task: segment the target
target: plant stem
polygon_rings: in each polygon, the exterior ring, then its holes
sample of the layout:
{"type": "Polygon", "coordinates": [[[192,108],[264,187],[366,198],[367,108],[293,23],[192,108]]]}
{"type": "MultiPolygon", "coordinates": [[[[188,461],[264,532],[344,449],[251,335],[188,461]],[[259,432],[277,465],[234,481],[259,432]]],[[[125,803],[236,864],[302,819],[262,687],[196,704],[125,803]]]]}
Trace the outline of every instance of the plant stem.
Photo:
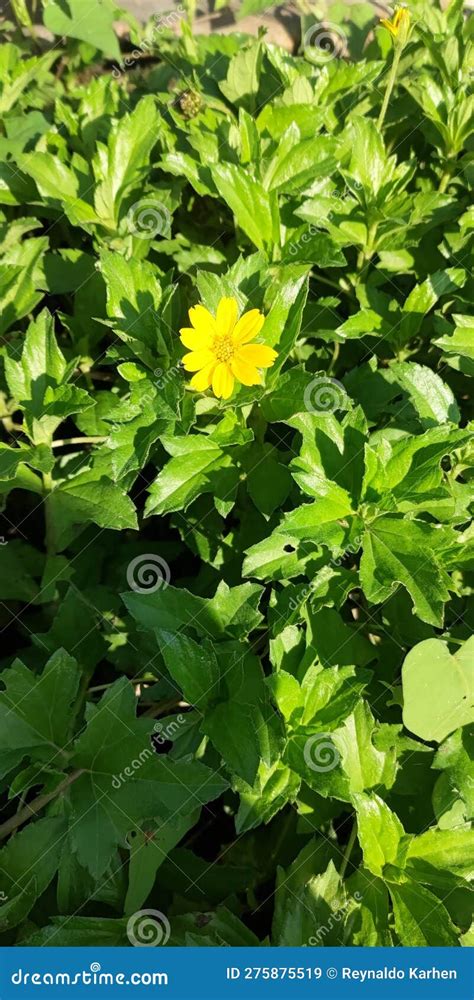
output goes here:
{"type": "Polygon", "coordinates": [[[338,359],[340,351],[340,342],[335,340],[334,345],[333,352],[330,364],[328,370],[328,374],[332,374],[338,359]]]}
{"type": "Polygon", "coordinates": [[[444,171],[442,175],[438,189],[439,193],[445,193],[446,190],[452,177],[452,173],[449,165],[444,171]]]}
{"type": "Polygon", "coordinates": [[[377,127],[381,129],[384,120],[395,81],[402,50],[402,47],[396,45],[394,52],[392,63],[386,86],[383,102],[377,123],[377,127]]]}
{"type": "Polygon", "coordinates": [[[70,774],[51,792],[38,796],[32,803],[28,804],[7,821],[0,826],[0,840],[6,838],[15,830],[26,822],[57,796],[60,795],[84,773],[84,769],[77,769],[70,774]]]}
{"type": "Polygon", "coordinates": [[[340,875],[341,879],[344,877],[350,858],[355,843],[357,832],[357,823],[355,819],[354,820],[352,828],[345,850],[343,859],[340,870],[340,875]]]}
{"type": "Polygon", "coordinates": [[[357,259],[357,269],[361,270],[365,263],[370,260],[374,252],[374,246],[378,223],[374,222],[368,227],[367,236],[367,242],[364,248],[360,250],[357,259]]]}
{"type": "Polygon", "coordinates": [[[51,445],[52,448],[56,448],[68,445],[85,444],[93,444],[102,443],[107,440],[107,436],[95,436],[85,437],[80,436],[54,440],[51,445]]]}

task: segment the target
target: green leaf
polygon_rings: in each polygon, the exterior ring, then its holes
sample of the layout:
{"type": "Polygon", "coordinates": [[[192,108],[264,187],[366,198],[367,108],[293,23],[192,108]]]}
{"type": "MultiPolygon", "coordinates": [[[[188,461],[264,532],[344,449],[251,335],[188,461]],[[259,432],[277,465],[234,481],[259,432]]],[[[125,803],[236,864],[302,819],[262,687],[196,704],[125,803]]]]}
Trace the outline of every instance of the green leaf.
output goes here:
{"type": "Polygon", "coordinates": [[[472,745],[474,738],[469,729],[465,728],[457,731],[445,740],[439,748],[433,761],[433,768],[442,772],[433,790],[433,805],[440,827],[444,829],[456,826],[474,818],[474,754],[472,745]]]}
{"type": "Polygon", "coordinates": [[[133,259],[128,261],[119,254],[108,250],[102,250],[100,257],[100,270],[105,280],[107,299],[107,313],[114,331],[122,340],[132,345],[135,351],[146,363],[165,349],[157,330],[157,316],[162,299],[162,291],[158,269],[149,262],[133,259]],[[143,347],[150,353],[143,354],[143,347]]]}
{"type": "Polygon", "coordinates": [[[230,455],[226,454],[211,438],[193,435],[186,438],[164,438],[161,443],[172,456],[149,489],[149,497],[146,507],[146,514],[160,514],[178,510],[186,510],[190,503],[202,494],[210,492],[224,500],[232,496],[238,480],[238,472],[230,455]]]}
{"type": "Polygon", "coordinates": [[[309,229],[287,241],[282,250],[282,260],[286,263],[312,263],[320,268],[339,267],[344,266],[346,262],[344,255],[335,242],[327,234],[318,232],[311,232],[312,226],[309,229]]]}
{"type": "Polygon", "coordinates": [[[381,876],[386,865],[395,864],[397,860],[400,847],[400,842],[404,834],[404,829],[397,816],[379,796],[374,793],[369,794],[355,793],[353,799],[357,815],[357,833],[366,866],[373,874],[381,876]]]}
{"type": "Polygon", "coordinates": [[[98,0],[67,0],[67,6],[57,0],[46,0],[44,7],[44,23],[47,28],[56,35],[70,37],[79,39],[102,51],[108,58],[120,60],[120,50],[117,39],[113,29],[113,23],[115,15],[115,4],[106,0],[99,3],[98,0]]]}
{"type": "Polygon", "coordinates": [[[267,728],[265,721],[257,707],[247,705],[229,703],[220,704],[208,711],[203,728],[223,758],[230,771],[240,777],[250,785],[254,783],[261,758],[269,765],[270,759],[267,728]]]}
{"type": "Polygon", "coordinates": [[[440,423],[450,422],[458,424],[460,415],[453,392],[443,381],[438,374],[427,367],[408,362],[399,362],[391,366],[391,377],[406,391],[420,418],[423,428],[438,427],[440,423]]]}
{"type": "Polygon", "coordinates": [[[288,194],[295,193],[310,185],[316,178],[323,176],[330,176],[336,164],[336,144],[333,138],[326,136],[317,136],[313,138],[300,140],[299,130],[296,125],[291,125],[281,138],[278,148],[268,167],[264,180],[265,187],[271,191],[276,190],[288,194]]]}
{"type": "Polygon", "coordinates": [[[301,885],[295,884],[297,876],[297,868],[292,879],[280,869],[276,892],[275,913],[272,930],[272,942],[278,946],[332,946],[342,944],[343,930],[339,916],[345,905],[345,898],[341,880],[332,861],[325,872],[311,877],[301,885]]]}
{"type": "MultiPolygon", "coordinates": [[[[131,113],[125,115],[118,121],[113,123],[109,134],[107,148],[97,164],[96,171],[99,182],[95,191],[94,200],[96,212],[107,227],[116,228],[122,203],[126,195],[139,184],[153,148],[156,143],[160,122],[154,98],[149,96],[141,99],[131,113]]],[[[158,200],[157,204],[163,212],[163,204],[158,200]]],[[[130,215],[133,220],[133,207],[130,215]]]]}
{"type": "Polygon", "coordinates": [[[218,84],[219,88],[227,100],[239,107],[247,108],[247,110],[252,111],[255,98],[258,92],[263,54],[263,47],[260,39],[251,40],[249,45],[234,55],[229,63],[226,80],[218,84]]]}
{"type": "Polygon", "coordinates": [[[123,679],[112,685],[89,716],[87,727],[76,742],[72,764],[85,771],[71,786],[72,823],[70,832],[79,861],[97,880],[106,869],[112,852],[118,845],[125,846],[125,837],[141,820],[177,814],[184,815],[193,811],[198,803],[205,803],[218,796],[226,788],[226,782],[202,764],[195,761],[176,761],[171,765],[153,753],[150,737],[154,721],[135,718],[136,700],[131,685],[123,679]]]}
{"type": "Polygon", "coordinates": [[[225,582],[221,581],[213,597],[205,598],[194,595],[185,589],[169,586],[148,594],[132,593],[122,595],[128,611],[143,628],[150,629],[162,628],[171,631],[181,628],[216,638],[235,637],[240,639],[248,634],[259,625],[263,617],[258,607],[262,594],[262,587],[257,584],[247,582],[239,586],[229,588],[225,582]]]}
{"type": "Polygon", "coordinates": [[[0,905],[0,932],[10,929],[26,919],[36,901],[50,884],[56,873],[66,826],[65,821],[57,816],[38,820],[35,824],[17,833],[0,852],[0,882],[2,898],[7,900],[0,905]]]}
{"type": "Polygon", "coordinates": [[[448,644],[437,639],[428,639],[414,646],[405,658],[402,670],[403,694],[403,720],[406,728],[424,740],[440,742],[456,729],[474,722],[473,662],[474,648],[474,637],[470,637],[453,656],[450,652],[448,644]]]}
{"type": "Polygon", "coordinates": [[[474,875],[474,833],[469,824],[451,830],[430,829],[411,839],[407,852],[407,863],[412,859],[422,861],[438,869],[443,869],[463,877],[470,881],[474,875]]]}
{"type": "Polygon", "coordinates": [[[62,649],[58,649],[47,662],[42,674],[37,677],[18,659],[1,675],[5,688],[0,694],[0,765],[10,770],[14,762],[19,764],[24,757],[56,764],[67,761],[64,753],[71,731],[71,710],[77,695],[80,677],[77,662],[62,649]]]}
{"type": "Polygon", "coordinates": [[[93,522],[103,528],[128,529],[137,529],[135,506],[132,501],[120,487],[104,477],[97,478],[93,471],[81,473],[69,480],[58,485],[49,495],[46,500],[51,525],[50,540],[56,551],[60,551],[68,545],[78,528],[82,529],[85,523],[93,522]]]}
{"type": "Polygon", "coordinates": [[[161,654],[172,677],[178,685],[187,701],[202,710],[217,697],[220,679],[220,669],[211,643],[205,640],[199,643],[180,633],[174,634],[165,630],[156,628],[156,633],[161,654]]]}
{"type": "Polygon", "coordinates": [[[275,194],[266,192],[261,183],[253,178],[241,168],[231,163],[214,163],[212,174],[216,188],[235,216],[237,224],[245,233],[256,247],[261,250],[266,249],[279,242],[279,222],[278,205],[275,194]]]}
{"type": "Polygon", "coordinates": [[[400,584],[405,587],[413,601],[414,610],[423,621],[436,626],[442,626],[444,605],[449,598],[448,584],[450,579],[440,565],[438,552],[441,539],[435,527],[419,520],[404,520],[401,532],[401,521],[396,517],[385,516],[376,519],[367,529],[363,539],[363,553],[360,568],[360,578],[365,595],[371,603],[378,603],[387,599],[400,584]]]}
{"type": "Polygon", "coordinates": [[[249,786],[246,782],[235,778],[232,785],[240,795],[240,804],[236,819],[236,832],[240,834],[256,827],[262,823],[267,824],[289,802],[294,802],[300,786],[300,778],[279,761],[269,767],[262,761],[259,766],[258,774],[253,786],[249,786]]]}
{"type": "Polygon", "coordinates": [[[392,901],[395,921],[395,929],[402,945],[413,947],[428,947],[449,946],[458,945],[457,933],[446,908],[438,898],[426,888],[416,883],[407,880],[399,884],[389,883],[389,890],[392,901]]]}

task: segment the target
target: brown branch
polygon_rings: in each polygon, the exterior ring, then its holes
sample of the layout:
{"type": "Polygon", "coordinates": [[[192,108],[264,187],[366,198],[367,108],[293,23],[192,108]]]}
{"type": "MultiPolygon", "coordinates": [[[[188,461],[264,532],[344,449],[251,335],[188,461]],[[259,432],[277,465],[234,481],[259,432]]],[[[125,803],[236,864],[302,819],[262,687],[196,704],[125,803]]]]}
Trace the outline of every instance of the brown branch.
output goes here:
{"type": "Polygon", "coordinates": [[[68,787],[84,773],[85,769],[77,769],[69,774],[53,791],[39,796],[0,826],[0,840],[6,838],[19,827],[25,823],[51,801],[59,795],[66,791],[68,787]]]}

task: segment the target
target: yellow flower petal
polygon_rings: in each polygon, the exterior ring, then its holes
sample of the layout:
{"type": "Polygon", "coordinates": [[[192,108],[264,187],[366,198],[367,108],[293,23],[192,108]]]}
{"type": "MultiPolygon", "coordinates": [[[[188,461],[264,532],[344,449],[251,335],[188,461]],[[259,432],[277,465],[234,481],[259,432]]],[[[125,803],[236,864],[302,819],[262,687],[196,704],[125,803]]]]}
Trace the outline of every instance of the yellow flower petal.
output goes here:
{"type": "Polygon", "coordinates": [[[213,335],[210,333],[206,334],[198,331],[192,328],[183,328],[179,331],[181,342],[190,350],[200,350],[209,347],[213,341],[213,335]]]}
{"type": "Polygon", "coordinates": [[[203,349],[205,350],[194,351],[185,355],[182,359],[182,363],[187,371],[197,371],[215,362],[213,353],[209,350],[203,349]]]}
{"type": "Polygon", "coordinates": [[[261,384],[262,380],[259,371],[253,366],[242,360],[238,354],[231,362],[231,370],[237,380],[244,385],[248,386],[261,384]]]}
{"type": "Polygon", "coordinates": [[[235,343],[242,344],[254,339],[258,334],[262,328],[265,318],[258,309],[254,309],[245,313],[238,321],[233,332],[233,339],[235,343]]]}
{"type": "Polygon", "coordinates": [[[234,377],[227,363],[219,363],[214,370],[212,377],[212,388],[216,397],[225,399],[229,398],[232,393],[234,386],[234,377]]]}
{"type": "Polygon", "coordinates": [[[216,315],[216,324],[218,331],[220,337],[227,336],[232,332],[237,321],[238,315],[238,304],[235,298],[231,297],[222,297],[218,305],[216,315]]]}
{"type": "Polygon", "coordinates": [[[392,36],[396,37],[397,33],[397,30],[392,23],[392,22],[386,19],[381,19],[379,23],[387,29],[388,29],[392,36]]]}
{"type": "Polygon", "coordinates": [[[214,318],[206,308],[200,304],[199,304],[189,309],[189,318],[192,325],[198,332],[208,336],[216,336],[217,332],[216,322],[214,318]]]}
{"type": "Polygon", "coordinates": [[[272,366],[277,356],[277,352],[268,346],[259,344],[249,344],[240,347],[237,353],[237,358],[245,362],[258,368],[264,368],[272,366]]]}
{"type": "Polygon", "coordinates": [[[200,391],[205,391],[211,384],[213,374],[215,366],[214,361],[212,364],[208,365],[192,377],[189,384],[191,388],[200,391]]]}

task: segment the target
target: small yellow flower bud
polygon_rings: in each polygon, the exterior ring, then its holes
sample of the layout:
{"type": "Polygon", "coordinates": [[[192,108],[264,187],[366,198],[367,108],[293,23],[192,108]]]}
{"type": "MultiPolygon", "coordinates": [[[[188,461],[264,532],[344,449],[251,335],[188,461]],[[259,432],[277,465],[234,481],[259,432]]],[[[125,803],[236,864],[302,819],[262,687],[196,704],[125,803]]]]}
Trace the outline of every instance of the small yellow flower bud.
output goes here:
{"type": "Polygon", "coordinates": [[[380,24],[384,26],[391,34],[397,44],[403,47],[407,42],[410,30],[411,18],[410,11],[405,7],[397,6],[391,20],[385,19],[381,19],[380,24]]]}

